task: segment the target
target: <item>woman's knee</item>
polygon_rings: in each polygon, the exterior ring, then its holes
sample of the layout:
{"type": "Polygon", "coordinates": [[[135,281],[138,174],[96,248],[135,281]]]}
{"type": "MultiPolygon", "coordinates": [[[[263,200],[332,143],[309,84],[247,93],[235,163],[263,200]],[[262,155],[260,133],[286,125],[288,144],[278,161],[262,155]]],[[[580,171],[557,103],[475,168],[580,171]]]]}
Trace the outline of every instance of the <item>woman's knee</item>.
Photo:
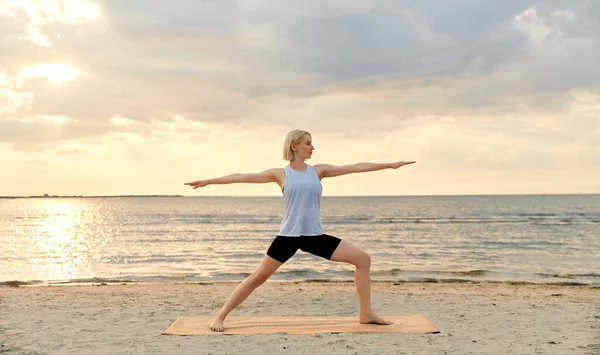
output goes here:
{"type": "Polygon", "coordinates": [[[358,267],[370,267],[371,263],[371,259],[369,254],[363,251],[362,251],[356,256],[354,265],[358,267]]]}

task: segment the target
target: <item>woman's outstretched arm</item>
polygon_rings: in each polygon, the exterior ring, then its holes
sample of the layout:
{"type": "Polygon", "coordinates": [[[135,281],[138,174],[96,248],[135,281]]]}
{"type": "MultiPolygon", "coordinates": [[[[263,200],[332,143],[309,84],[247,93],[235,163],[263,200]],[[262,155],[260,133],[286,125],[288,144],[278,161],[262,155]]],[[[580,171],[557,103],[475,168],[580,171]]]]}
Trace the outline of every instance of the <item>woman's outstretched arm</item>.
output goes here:
{"type": "Polygon", "coordinates": [[[278,183],[278,175],[282,169],[280,168],[274,168],[258,173],[252,173],[242,174],[238,173],[216,178],[201,180],[186,183],[183,185],[191,185],[194,189],[207,186],[213,184],[222,184],[245,183],[263,183],[274,182],[278,183]]]}
{"type": "Polygon", "coordinates": [[[319,164],[314,166],[317,173],[320,178],[333,177],[354,173],[360,173],[365,172],[376,171],[390,168],[392,169],[396,169],[402,166],[412,164],[416,162],[414,161],[407,162],[401,161],[400,162],[388,163],[366,163],[366,162],[349,165],[338,166],[326,164],[319,164]]]}

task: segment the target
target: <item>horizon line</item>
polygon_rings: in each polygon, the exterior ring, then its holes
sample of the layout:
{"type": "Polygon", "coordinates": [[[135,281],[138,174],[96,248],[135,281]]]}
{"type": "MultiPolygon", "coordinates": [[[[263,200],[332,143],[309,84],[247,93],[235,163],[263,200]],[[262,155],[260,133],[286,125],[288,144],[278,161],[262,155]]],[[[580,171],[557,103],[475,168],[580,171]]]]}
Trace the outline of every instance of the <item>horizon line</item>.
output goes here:
{"type": "MultiPolygon", "coordinates": [[[[233,197],[272,198],[279,198],[282,196],[276,195],[191,195],[169,194],[134,194],[98,195],[51,195],[30,195],[12,196],[8,195],[4,196],[0,196],[0,199],[36,198],[111,198],[148,197],[208,197],[210,198],[215,197],[228,198],[233,197]]],[[[471,196],[544,196],[548,195],[553,196],[584,195],[600,195],[600,192],[584,193],[532,193],[520,194],[516,193],[496,194],[483,193],[479,194],[437,194],[425,195],[421,194],[409,195],[323,195],[323,197],[418,197],[471,196]]]]}

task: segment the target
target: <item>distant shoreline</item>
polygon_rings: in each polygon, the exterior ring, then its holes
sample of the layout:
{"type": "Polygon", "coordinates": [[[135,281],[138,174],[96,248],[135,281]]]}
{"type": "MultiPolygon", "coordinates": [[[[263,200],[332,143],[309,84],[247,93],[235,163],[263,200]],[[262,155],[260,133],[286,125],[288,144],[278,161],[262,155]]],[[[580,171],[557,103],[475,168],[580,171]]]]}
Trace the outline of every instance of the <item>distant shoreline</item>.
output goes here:
{"type": "MultiPolygon", "coordinates": [[[[0,199],[39,199],[68,198],[141,198],[181,197],[206,197],[237,198],[279,198],[282,196],[260,195],[253,196],[237,195],[158,195],[98,195],[94,196],[72,195],[39,195],[35,196],[0,196],[0,199]]],[[[330,196],[324,195],[323,198],[344,198],[367,197],[371,198],[378,197],[476,197],[497,196],[501,197],[520,196],[593,196],[600,195],[600,193],[535,193],[531,194],[464,194],[432,195],[338,195],[330,196]]]]}
{"type": "Polygon", "coordinates": [[[110,195],[102,196],[104,195],[94,196],[83,196],[79,195],[67,196],[47,195],[49,196],[0,196],[0,199],[17,199],[40,198],[46,199],[59,198],[129,198],[149,197],[153,198],[158,197],[186,197],[182,195],[110,195]]]}

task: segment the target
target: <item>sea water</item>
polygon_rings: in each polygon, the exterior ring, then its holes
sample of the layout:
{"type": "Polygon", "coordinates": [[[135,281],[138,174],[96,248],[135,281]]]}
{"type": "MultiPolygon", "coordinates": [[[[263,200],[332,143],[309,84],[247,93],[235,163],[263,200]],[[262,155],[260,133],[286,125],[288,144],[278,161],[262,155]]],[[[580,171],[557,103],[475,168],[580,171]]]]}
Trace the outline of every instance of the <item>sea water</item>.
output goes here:
{"type": "MultiPolygon", "coordinates": [[[[242,280],[255,270],[278,231],[284,205],[281,197],[107,197],[103,198],[32,198],[0,199],[0,284],[68,283],[141,281],[186,282],[210,282],[242,280]]],[[[322,197],[321,213],[324,232],[352,243],[371,255],[372,280],[447,282],[518,282],[600,285],[600,195],[505,195],[501,196],[401,196],[379,197],[322,197]]],[[[354,269],[352,265],[333,262],[299,251],[272,276],[272,280],[352,280],[354,269]]]]}

